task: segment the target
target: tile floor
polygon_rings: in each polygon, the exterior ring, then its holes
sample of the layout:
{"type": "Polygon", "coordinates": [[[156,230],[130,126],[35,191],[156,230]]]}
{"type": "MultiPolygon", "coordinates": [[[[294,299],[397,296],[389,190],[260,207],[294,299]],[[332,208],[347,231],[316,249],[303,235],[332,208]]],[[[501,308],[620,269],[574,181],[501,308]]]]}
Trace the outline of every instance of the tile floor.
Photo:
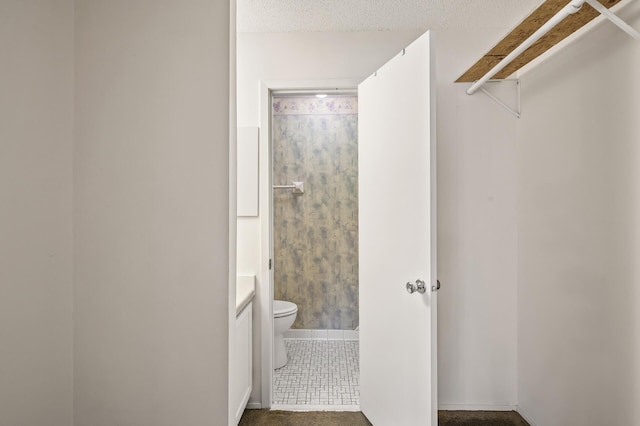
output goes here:
{"type": "Polygon", "coordinates": [[[359,405],[359,341],[329,340],[311,340],[285,339],[289,360],[284,367],[274,371],[273,403],[281,405],[359,405]]]}

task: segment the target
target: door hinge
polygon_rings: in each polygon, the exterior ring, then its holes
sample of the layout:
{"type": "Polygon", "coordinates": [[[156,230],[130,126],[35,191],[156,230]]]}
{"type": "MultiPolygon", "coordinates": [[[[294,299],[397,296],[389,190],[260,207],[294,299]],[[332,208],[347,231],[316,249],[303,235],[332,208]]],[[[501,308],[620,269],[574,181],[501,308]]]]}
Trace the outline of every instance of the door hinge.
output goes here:
{"type": "Polygon", "coordinates": [[[272,259],[269,259],[269,270],[273,269],[272,268],[272,259]]]}

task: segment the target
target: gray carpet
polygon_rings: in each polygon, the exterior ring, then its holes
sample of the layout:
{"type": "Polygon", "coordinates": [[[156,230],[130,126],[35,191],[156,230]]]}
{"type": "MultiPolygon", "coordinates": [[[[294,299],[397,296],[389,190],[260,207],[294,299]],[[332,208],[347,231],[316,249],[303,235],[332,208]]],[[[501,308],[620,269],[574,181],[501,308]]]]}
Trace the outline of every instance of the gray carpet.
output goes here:
{"type": "MultiPolygon", "coordinates": [[[[246,410],[239,424],[241,426],[255,425],[260,426],[296,426],[300,425],[309,426],[371,426],[371,424],[361,412],[295,412],[260,410],[246,410]]],[[[527,422],[515,412],[466,411],[440,411],[438,415],[439,426],[529,426],[527,422]]]]}
{"type": "Polygon", "coordinates": [[[361,412],[292,412],[280,411],[258,410],[245,410],[239,426],[257,425],[262,426],[296,426],[300,425],[311,426],[371,426],[371,424],[361,412]]]}
{"type": "Polygon", "coordinates": [[[526,426],[530,426],[519,414],[514,411],[506,412],[484,411],[440,411],[438,414],[439,426],[526,426]]]}

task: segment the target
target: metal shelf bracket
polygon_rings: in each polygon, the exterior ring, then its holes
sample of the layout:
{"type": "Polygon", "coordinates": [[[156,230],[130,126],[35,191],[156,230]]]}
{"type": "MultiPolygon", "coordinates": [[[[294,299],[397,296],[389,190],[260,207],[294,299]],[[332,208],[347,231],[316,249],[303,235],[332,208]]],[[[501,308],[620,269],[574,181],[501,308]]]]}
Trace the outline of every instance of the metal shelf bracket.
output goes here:
{"type": "Polygon", "coordinates": [[[516,95],[517,101],[517,105],[515,109],[511,107],[491,93],[484,87],[480,85],[479,90],[482,92],[493,101],[511,114],[517,118],[521,118],[521,102],[520,79],[505,79],[503,80],[488,80],[487,83],[491,83],[510,82],[515,83],[516,95]]]}

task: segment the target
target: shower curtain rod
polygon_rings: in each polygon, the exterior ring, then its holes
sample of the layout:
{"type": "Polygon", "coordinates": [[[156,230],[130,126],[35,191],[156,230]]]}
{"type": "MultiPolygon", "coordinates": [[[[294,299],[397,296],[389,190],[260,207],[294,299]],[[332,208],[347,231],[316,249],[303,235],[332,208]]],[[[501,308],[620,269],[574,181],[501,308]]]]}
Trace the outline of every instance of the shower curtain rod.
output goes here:
{"type": "Polygon", "coordinates": [[[579,11],[585,3],[589,4],[593,8],[620,28],[636,40],[640,40],[640,33],[633,28],[600,3],[598,0],[573,0],[568,4],[508,55],[504,58],[485,75],[470,86],[466,91],[467,95],[472,95],[484,85],[490,79],[541,38],[566,18],[571,15],[579,11]]]}

